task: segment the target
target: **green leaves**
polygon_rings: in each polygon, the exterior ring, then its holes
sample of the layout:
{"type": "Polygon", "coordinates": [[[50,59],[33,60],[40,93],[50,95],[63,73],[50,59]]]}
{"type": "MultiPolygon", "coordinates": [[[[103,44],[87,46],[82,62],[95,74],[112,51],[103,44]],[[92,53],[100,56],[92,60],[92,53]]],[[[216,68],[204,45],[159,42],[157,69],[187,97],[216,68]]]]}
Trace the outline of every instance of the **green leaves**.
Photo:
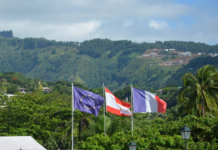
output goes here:
{"type": "Polygon", "coordinates": [[[41,93],[37,93],[33,94],[19,94],[11,98],[9,102],[8,100],[5,108],[0,111],[0,119],[2,122],[0,125],[0,135],[12,135],[17,136],[26,135],[31,136],[37,140],[43,145],[49,148],[50,137],[56,137],[60,136],[61,132],[55,132],[57,127],[61,123],[61,119],[50,118],[51,114],[57,111],[62,107],[66,107],[68,105],[57,97],[56,93],[46,95],[41,93]]]}
{"type": "Polygon", "coordinates": [[[195,76],[190,73],[186,73],[182,78],[185,89],[178,95],[179,102],[186,106],[186,111],[188,114],[192,113],[193,108],[194,109],[196,113],[196,115],[198,115],[200,111],[201,111],[203,117],[205,113],[205,112],[218,114],[217,96],[218,92],[218,82],[217,78],[218,74],[218,70],[213,66],[209,65],[205,65],[204,67],[200,68],[195,76]],[[188,98],[188,102],[185,101],[186,96],[188,98]],[[202,110],[203,111],[200,110],[200,105],[202,110]]]}

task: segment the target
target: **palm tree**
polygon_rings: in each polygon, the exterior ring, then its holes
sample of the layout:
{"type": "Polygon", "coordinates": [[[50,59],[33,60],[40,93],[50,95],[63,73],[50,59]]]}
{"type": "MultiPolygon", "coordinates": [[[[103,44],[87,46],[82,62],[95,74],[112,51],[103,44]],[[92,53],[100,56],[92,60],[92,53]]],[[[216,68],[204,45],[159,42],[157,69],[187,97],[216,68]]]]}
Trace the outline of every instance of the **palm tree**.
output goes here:
{"type": "Polygon", "coordinates": [[[197,70],[197,72],[195,76],[194,75],[190,73],[186,73],[182,78],[184,86],[184,90],[179,94],[178,98],[180,103],[185,105],[187,113],[189,114],[194,111],[197,112],[202,113],[202,116],[204,116],[205,112],[215,113],[218,114],[218,71],[214,66],[208,65],[206,65],[201,68],[197,70]]]}

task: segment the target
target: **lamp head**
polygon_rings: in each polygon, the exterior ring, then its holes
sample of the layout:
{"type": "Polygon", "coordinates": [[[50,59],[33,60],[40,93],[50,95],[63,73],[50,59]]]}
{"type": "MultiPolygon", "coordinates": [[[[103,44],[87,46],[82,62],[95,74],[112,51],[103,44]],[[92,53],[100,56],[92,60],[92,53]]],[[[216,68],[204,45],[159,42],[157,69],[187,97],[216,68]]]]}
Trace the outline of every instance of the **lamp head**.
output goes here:
{"type": "Polygon", "coordinates": [[[188,126],[184,125],[183,129],[182,127],[180,131],[181,133],[181,137],[182,135],[183,140],[188,140],[189,139],[191,134],[191,130],[188,126]]]}
{"type": "Polygon", "coordinates": [[[132,141],[129,145],[129,150],[136,150],[136,143],[135,143],[132,141]]]}

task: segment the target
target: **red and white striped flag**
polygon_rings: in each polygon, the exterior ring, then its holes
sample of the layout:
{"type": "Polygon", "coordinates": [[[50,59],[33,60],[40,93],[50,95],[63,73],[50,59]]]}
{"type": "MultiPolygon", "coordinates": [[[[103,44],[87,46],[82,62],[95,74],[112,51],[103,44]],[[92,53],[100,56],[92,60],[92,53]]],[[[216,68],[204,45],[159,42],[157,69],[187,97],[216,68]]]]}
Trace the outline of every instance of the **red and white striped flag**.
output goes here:
{"type": "Polygon", "coordinates": [[[119,99],[115,96],[105,87],[106,102],[107,112],[109,112],[116,115],[123,116],[131,116],[132,114],[130,110],[129,109],[131,108],[131,104],[129,103],[123,102],[123,101],[119,99]]]}

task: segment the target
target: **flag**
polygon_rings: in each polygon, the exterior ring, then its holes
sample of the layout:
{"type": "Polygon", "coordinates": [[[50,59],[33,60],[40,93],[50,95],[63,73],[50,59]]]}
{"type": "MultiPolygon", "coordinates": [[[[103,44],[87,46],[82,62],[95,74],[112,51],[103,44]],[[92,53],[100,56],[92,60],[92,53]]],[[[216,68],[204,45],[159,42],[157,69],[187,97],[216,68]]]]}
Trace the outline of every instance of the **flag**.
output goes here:
{"type": "Polygon", "coordinates": [[[73,87],[74,101],[74,109],[77,109],[83,112],[85,112],[93,114],[96,116],[98,116],[99,111],[105,100],[103,97],[97,94],[93,93],[89,91],[84,90],[76,87],[73,87]]]}
{"type": "Polygon", "coordinates": [[[132,88],[133,90],[133,99],[134,113],[147,112],[153,112],[162,113],[166,113],[166,111],[167,103],[159,98],[158,96],[154,95],[154,94],[147,91],[139,90],[141,89],[132,88]]]}
{"type": "Polygon", "coordinates": [[[123,102],[123,101],[119,99],[115,96],[105,87],[106,103],[107,112],[109,112],[116,115],[123,116],[131,116],[132,114],[130,110],[129,110],[131,106],[131,104],[123,102]]]}

